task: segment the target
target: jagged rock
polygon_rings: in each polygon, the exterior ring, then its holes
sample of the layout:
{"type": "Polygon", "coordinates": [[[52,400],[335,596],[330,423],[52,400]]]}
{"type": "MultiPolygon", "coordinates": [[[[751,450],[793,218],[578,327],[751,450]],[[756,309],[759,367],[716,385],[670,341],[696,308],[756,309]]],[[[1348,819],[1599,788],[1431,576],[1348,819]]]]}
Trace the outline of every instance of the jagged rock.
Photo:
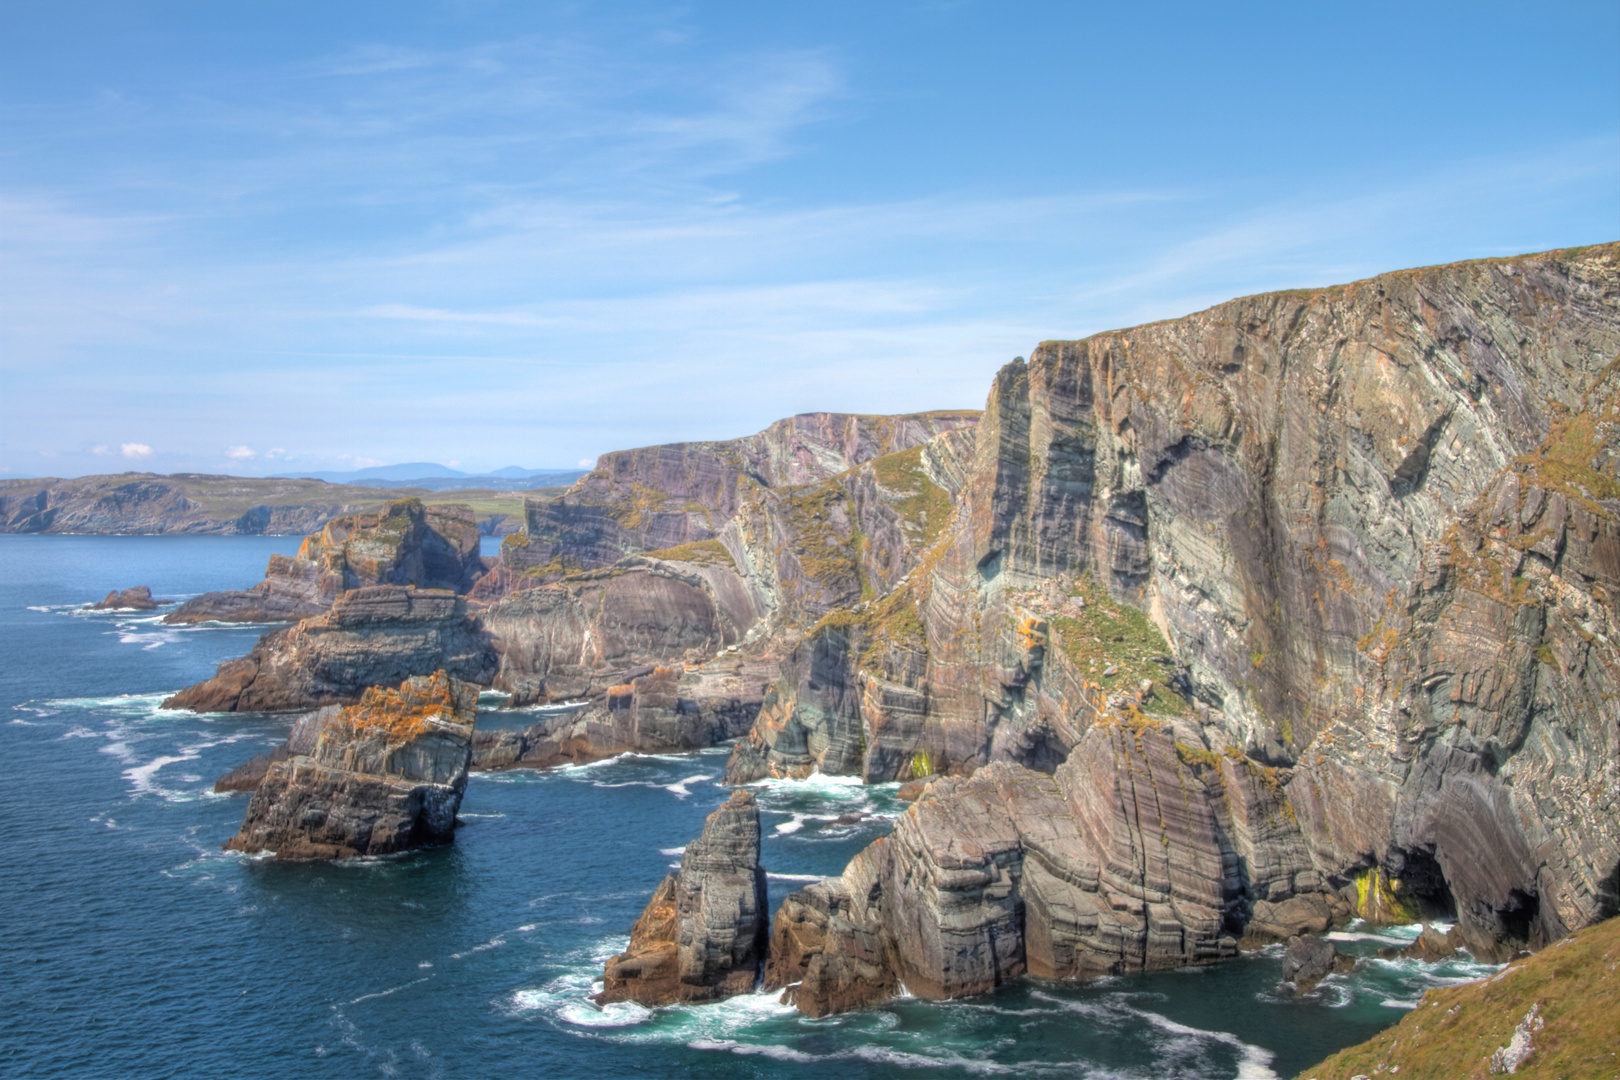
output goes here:
{"type": "Polygon", "coordinates": [[[113,590],[101,601],[88,605],[88,610],[153,610],[172,601],[154,599],[149,586],[143,585],[120,591],[113,590]]]}
{"type": "Polygon", "coordinates": [[[469,591],[485,570],[479,551],[479,531],[470,507],[450,505],[424,506],[418,498],[396,499],[378,512],[345,516],[327,523],[320,533],[306,537],[295,558],[272,554],[264,581],[249,590],[209,592],[192,599],[165,617],[165,622],[179,624],[210,621],[265,622],[295,621],[327,611],[338,596],[350,589],[387,584],[469,591]]]}
{"type": "Polygon", "coordinates": [[[372,687],[354,707],[322,709],[312,749],[272,763],[250,802],[241,830],[224,847],[249,853],[269,850],[286,859],[326,859],[385,854],[452,841],[456,813],[465,788],[476,710],[477,688],[442,673],[408,679],[395,691],[372,687]]]}
{"type": "Polygon", "coordinates": [[[1339,953],[1332,943],[1314,935],[1292,937],[1288,941],[1283,960],[1282,982],[1292,983],[1299,994],[1309,992],[1324,978],[1333,972],[1347,970],[1354,965],[1354,958],[1339,953]]]}
{"type": "Polygon", "coordinates": [[[1398,955],[1433,963],[1456,956],[1461,940],[1461,936],[1454,926],[1449,932],[1443,933],[1432,926],[1424,925],[1417,939],[1411,944],[1398,951],[1398,955]]]}
{"type": "Polygon", "coordinates": [[[760,823],[752,791],[739,790],[707,819],[701,836],[685,848],[679,871],[666,876],[633,929],[629,950],[607,961],[599,1004],[629,1000],[650,1006],[720,999],[751,991],[757,982],[767,945],[767,898],[765,873],[759,864],[760,823]]]}
{"type": "Polygon", "coordinates": [[[322,705],[357,701],[368,687],[395,685],[406,678],[443,669],[460,680],[487,685],[494,677],[497,657],[485,631],[466,612],[465,599],[447,591],[375,585],[351,590],[340,596],[328,613],[264,635],[246,657],[222,664],[213,678],[188,688],[164,701],[161,707],[204,712],[308,710],[322,705]]]}

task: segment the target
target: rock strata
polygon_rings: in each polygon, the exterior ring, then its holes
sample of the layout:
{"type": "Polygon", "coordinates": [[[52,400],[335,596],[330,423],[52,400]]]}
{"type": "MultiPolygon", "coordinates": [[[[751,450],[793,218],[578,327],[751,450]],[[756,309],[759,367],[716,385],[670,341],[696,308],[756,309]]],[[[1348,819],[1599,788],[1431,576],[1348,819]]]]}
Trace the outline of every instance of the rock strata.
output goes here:
{"type": "Polygon", "coordinates": [[[323,710],[311,749],[272,763],[249,804],[241,830],[224,846],[246,852],[272,851],[284,859],[335,859],[392,853],[452,841],[456,814],[465,788],[476,710],[477,688],[442,673],[408,679],[396,690],[370,688],[356,706],[323,710]]]}
{"type": "Polygon", "coordinates": [[[143,585],[123,590],[113,590],[101,601],[88,605],[89,610],[137,610],[141,611],[154,610],[173,601],[153,599],[150,587],[143,585]]]}
{"type": "Polygon", "coordinates": [[[221,664],[215,676],[166,699],[161,707],[206,712],[267,712],[300,710],[358,701],[368,687],[396,685],[408,677],[442,669],[460,680],[486,685],[493,679],[498,658],[486,632],[467,614],[465,599],[447,591],[373,585],[344,592],[327,613],[263,636],[246,657],[221,664]]]}
{"type": "Polygon", "coordinates": [[[470,508],[459,506],[425,506],[416,498],[397,499],[375,513],[350,515],[328,522],[319,533],[307,537],[294,558],[272,555],[263,581],[249,590],[209,592],[192,599],[165,617],[165,622],[180,624],[213,621],[238,622],[292,622],[327,611],[339,595],[350,589],[389,584],[446,589],[465,594],[485,571],[479,552],[479,532],[470,508]]]}
{"type": "MultiPolygon", "coordinates": [[[[1404,271],[1339,287],[1247,297],[1186,317],[1073,342],[1047,342],[999,372],[977,427],[950,526],[891,592],[832,609],[785,651],[783,670],[727,769],[732,781],[819,771],[902,781],[929,771],[958,777],[1000,760],[1049,774],[1075,759],[1096,725],[1140,716],[1176,728],[1202,784],[1224,776],[1232,813],[1212,803],[1222,854],[1249,876],[1234,930],[1256,943],[1324,929],[1348,906],[1380,922],[1454,911],[1461,940],[1480,959],[1504,959],[1613,913],[1620,904],[1620,628],[1611,603],[1620,575],[1620,244],[1404,271]]],[[[1171,860],[1199,866],[1205,852],[1170,832],[1171,860]]]]}
{"type": "Polygon", "coordinates": [[[760,832],[759,815],[752,792],[739,790],[707,819],[701,835],[684,850],[679,871],[666,876],[633,929],[629,949],[607,962],[599,1004],[632,1000],[646,1006],[718,1000],[754,989],[768,944],[766,875],[759,863],[760,832]]]}

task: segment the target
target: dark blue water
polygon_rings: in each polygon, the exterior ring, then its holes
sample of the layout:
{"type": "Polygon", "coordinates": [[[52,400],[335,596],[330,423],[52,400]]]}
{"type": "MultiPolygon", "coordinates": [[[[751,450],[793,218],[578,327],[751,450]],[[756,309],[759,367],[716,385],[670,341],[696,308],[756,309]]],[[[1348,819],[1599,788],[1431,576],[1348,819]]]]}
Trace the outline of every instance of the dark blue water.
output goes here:
{"type": "MultiPolygon", "coordinates": [[[[846,1017],[809,1021],[761,994],[711,1006],[650,1011],[626,1004],[599,1011],[585,999],[605,957],[619,950],[650,892],[726,791],[718,785],[725,750],[684,757],[629,758],[579,769],[474,777],[454,847],[399,858],[334,865],[282,864],[219,851],[239,825],[246,796],[212,796],[213,778],[285,737],[286,718],[159,713],[158,700],[251,647],[256,628],[164,628],[151,616],[82,613],[77,607],[114,589],[145,583],[171,598],[256,581],[270,553],[295,551],[296,538],[0,537],[0,979],[0,1074],[10,1077],[274,1076],[283,1078],[644,1076],[852,1078],[1000,1074],[1077,1077],[1285,1076],[1396,1021],[1426,987],[1490,969],[1377,961],[1299,1001],[1274,993],[1281,960],[1275,950],[1218,967],[1062,987],[1025,983],[976,1000],[938,1005],[909,999],[846,1017]]],[[[773,903],[802,877],[836,872],[897,813],[892,790],[824,780],[761,785],[773,903]],[[874,815],[857,827],[832,823],[851,808],[874,815]]],[[[1377,941],[1349,934],[1342,947],[1370,953],[1377,941]]],[[[1415,927],[1382,933],[1409,940],[1415,927]]]]}

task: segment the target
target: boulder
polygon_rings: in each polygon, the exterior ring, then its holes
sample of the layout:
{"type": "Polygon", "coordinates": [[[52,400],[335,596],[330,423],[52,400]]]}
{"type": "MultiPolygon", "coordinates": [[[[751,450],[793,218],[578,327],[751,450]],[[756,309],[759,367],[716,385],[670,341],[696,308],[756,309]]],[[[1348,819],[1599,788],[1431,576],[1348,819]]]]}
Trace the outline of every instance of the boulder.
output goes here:
{"type": "Polygon", "coordinates": [[[269,850],[284,859],[335,859],[388,854],[452,841],[456,815],[466,785],[476,713],[477,687],[443,673],[406,679],[397,690],[370,688],[357,705],[324,709],[311,724],[319,729],[310,751],[272,762],[251,799],[240,831],[224,847],[251,853],[269,850]]]}
{"type": "Polygon", "coordinates": [[[707,819],[701,835],[684,849],[679,870],[665,878],[633,928],[628,950],[606,962],[604,988],[595,998],[600,1004],[631,1000],[649,1006],[716,1000],[751,991],[757,982],[767,947],[767,897],[765,872],[759,863],[760,823],[753,792],[739,789],[707,819]]]}
{"type": "Polygon", "coordinates": [[[120,591],[116,590],[110,591],[104,599],[98,602],[88,605],[88,610],[153,610],[173,601],[154,599],[149,587],[143,585],[120,591]]]}
{"type": "Polygon", "coordinates": [[[1285,951],[1282,970],[1282,981],[1293,985],[1297,992],[1306,993],[1325,977],[1333,972],[1347,970],[1354,965],[1354,958],[1342,954],[1326,939],[1312,935],[1290,937],[1285,951]]]}

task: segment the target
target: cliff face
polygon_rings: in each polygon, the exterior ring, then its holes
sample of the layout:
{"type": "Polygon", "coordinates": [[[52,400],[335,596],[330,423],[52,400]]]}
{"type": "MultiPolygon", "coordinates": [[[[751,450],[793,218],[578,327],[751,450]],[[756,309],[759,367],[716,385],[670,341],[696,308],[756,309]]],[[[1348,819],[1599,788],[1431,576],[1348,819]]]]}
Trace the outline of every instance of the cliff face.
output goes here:
{"type": "Polygon", "coordinates": [[[716,537],[731,520],[746,497],[759,491],[824,480],[875,457],[917,446],[941,432],[973,426],[977,413],[961,411],[889,417],[818,413],[788,418],[755,435],[729,441],[669,444],[603,455],[594,469],[557,500],[526,504],[527,526],[522,539],[503,545],[503,560],[509,569],[550,575],[611,565],[626,554],[663,549],[716,537]]]}
{"type": "Polygon", "coordinates": [[[468,592],[485,570],[479,552],[480,536],[471,508],[453,505],[425,506],[416,498],[397,499],[375,513],[350,515],[328,522],[319,533],[306,537],[294,559],[272,554],[263,582],[249,590],[209,592],[186,602],[164,619],[169,623],[216,621],[262,622],[295,621],[326,611],[345,590],[377,585],[400,585],[468,592]]]}
{"type": "Polygon", "coordinates": [[[246,657],[221,664],[215,676],[166,699],[161,707],[206,712],[303,710],[329,704],[357,702],[369,687],[397,685],[406,678],[442,669],[460,680],[487,685],[493,679],[497,658],[487,634],[467,613],[465,600],[451,592],[392,586],[355,588],[339,596],[328,612],[263,636],[246,657]]]}
{"type": "MultiPolygon", "coordinates": [[[[1614,449],[1620,425],[1620,247],[1406,271],[1336,288],[1245,298],[1179,320],[1042,347],[996,376],[951,530],[894,593],[830,614],[792,654],[730,770],[733,780],[822,769],[884,779],[928,772],[968,773],[996,760],[1050,773],[1079,754],[1100,721],[1168,726],[1191,756],[1235,754],[1274,772],[1278,810],[1263,828],[1265,857],[1293,874],[1287,897],[1251,880],[1238,897],[1172,898],[1178,914],[1142,916],[1181,935],[1183,957],[1196,956],[1210,912],[1223,913],[1231,933],[1278,916],[1260,905],[1294,901],[1313,875],[1325,903],[1358,880],[1388,909],[1454,904],[1465,941],[1486,957],[1549,940],[1615,911],[1620,852],[1620,721],[1612,598],[1620,494],[1614,449]]],[[[1115,791],[1135,767],[1117,755],[1088,784],[1115,791]]],[[[1219,848],[1169,832],[1169,851],[1192,863],[1219,848]]],[[[936,901],[898,889],[883,894],[913,917],[936,901]]]]}
{"type": "Polygon", "coordinates": [[[280,858],[313,859],[385,854],[452,841],[456,812],[466,785],[472,733],[476,715],[477,688],[441,673],[408,679],[396,691],[372,687],[354,707],[323,709],[312,749],[271,763],[249,804],[241,831],[224,846],[245,852],[274,851],[280,858]]]}
{"type": "Polygon", "coordinates": [[[767,924],[766,874],[759,863],[760,821],[753,794],[741,789],[707,819],[701,835],[684,849],[679,870],[664,879],[633,929],[628,950],[606,962],[603,991],[595,999],[601,1003],[631,1000],[650,1006],[721,999],[753,990],[764,958],[767,924]]]}

